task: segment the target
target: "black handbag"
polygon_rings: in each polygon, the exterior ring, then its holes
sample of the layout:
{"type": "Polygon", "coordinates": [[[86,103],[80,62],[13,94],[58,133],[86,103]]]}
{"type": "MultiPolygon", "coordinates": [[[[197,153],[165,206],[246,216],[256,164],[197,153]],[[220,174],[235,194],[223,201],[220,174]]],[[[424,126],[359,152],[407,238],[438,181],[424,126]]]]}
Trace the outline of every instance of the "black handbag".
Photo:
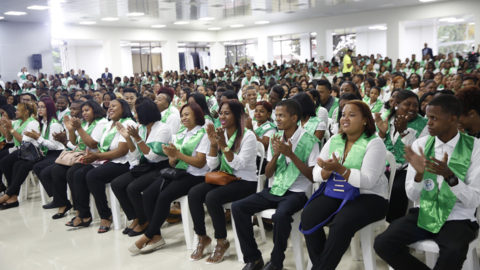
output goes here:
{"type": "Polygon", "coordinates": [[[186,175],[187,174],[186,170],[179,169],[168,167],[160,170],[160,175],[164,178],[170,180],[175,180],[180,178],[186,175]]]}
{"type": "Polygon", "coordinates": [[[42,159],[43,159],[44,155],[40,149],[30,142],[22,142],[19,149],[18,153],[18,157],[19,159],[29,161],[36,162],[42,159]]]}

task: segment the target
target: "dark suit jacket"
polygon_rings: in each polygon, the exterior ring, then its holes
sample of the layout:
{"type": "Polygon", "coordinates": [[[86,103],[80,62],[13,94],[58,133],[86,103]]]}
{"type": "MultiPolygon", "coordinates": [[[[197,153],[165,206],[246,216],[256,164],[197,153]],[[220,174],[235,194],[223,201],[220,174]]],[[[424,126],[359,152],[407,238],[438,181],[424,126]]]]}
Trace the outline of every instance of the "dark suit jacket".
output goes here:
{"type": "Polygon", "coordinates": [[[102,73],[102,79],[113,79],[112,73],[105,74],[107,73],[102,73]]]}
{"type": "Polygon", "coordinates": [[[430,55],[430,59],[433,59],[433,53],[432,49],[427,47],[428,48],[423,48],[422,50],[422,54],[423,56],[428,55],[430,55]]]}

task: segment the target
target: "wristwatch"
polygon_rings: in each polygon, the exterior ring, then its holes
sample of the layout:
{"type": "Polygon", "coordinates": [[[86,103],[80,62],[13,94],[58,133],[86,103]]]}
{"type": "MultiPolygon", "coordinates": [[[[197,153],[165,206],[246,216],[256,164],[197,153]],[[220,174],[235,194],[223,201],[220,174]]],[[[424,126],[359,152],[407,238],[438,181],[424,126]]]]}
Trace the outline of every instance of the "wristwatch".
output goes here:
{"type": "Polygon", "coordinates": [[[223,148],[222,147],[222,151],[225,153],[229,151],[230,151],[230,147],[226,146],[223,148]]]}
{"type": "Polygon", "coordinates": [[[447,182],[449,186],[454,186],[458,184],[458,179],[453,173],[452,175],[446,178],[444,178],[445,182],[447,182]]]}

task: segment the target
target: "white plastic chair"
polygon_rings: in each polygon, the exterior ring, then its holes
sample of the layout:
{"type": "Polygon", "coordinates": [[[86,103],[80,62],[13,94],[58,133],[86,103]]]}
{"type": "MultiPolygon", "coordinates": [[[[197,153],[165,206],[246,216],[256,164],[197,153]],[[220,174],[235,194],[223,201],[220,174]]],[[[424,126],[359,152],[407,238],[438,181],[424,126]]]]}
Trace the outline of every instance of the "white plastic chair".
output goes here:
{"type": "MultiPolygon", "coordinates": [[[[125,224],[125,219],[122,220],[121,208],[119,203],[111,187],[110,183],[106,183],[107,198],[110,204],[112,215],[112,223],[113,227],[115,230],[119,230],[123,228],[125,224]]],[[[97,217],[97,211],[94,197],[90,193],[90,207],[92,215],[92,219],[96,219],[97,217]]]]}
{"type": "Polygon", "coordinates": [[[181,197],[176,200],[175,201],[180,203],[182,222],[184,233],[187,250],[192,250],[194,245],[195,240],[194,238],[195,236],[193,228],[193,222],[189,209],[188,199],[188,195],[186,195],[181,197]]]}
{"type": "MultiPolygon", "coordinates": [[[[266,152],[263,144],[262,143],[257,141],[257,156],[261,158],[260,163],[258,168],[257,177],[257,192],[259,192],[263,189],[264,179],[264,175],[261,175],[261,168],[262,168],[265,157],[266,152]]],[[[243,253],[242,253],[238,237],[237,235],[235,223],[233,217],[231,219],[232,228],[234,236],[234,243],[238,261],[243,263],[243,253]]],[[[263,224],[261,221],[261,217],[258,222],[261,227],[262,241],[265,241],[266,237],[265,238],[265,233],[263,228],[263,224]]],[[[233,203],[227,203],[223,205],[224,209],[231,209],[231,204],[233,203]]],[[[258,220],[258,215],[257,218],[258,220]]]]}

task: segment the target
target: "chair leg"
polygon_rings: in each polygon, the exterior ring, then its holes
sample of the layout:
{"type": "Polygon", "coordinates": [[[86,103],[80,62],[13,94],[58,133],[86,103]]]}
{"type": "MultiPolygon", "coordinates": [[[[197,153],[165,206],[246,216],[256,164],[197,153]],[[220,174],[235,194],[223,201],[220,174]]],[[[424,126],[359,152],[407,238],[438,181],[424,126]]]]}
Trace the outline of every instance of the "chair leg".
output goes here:
{"type": "Polygon", "coordinates": [[[42,204],[43,205],[47,204],[48,202],[48,196],[45,189],[44,188],[40,183],[39,185],[40,193],[42,204]]]}
{"type": "Polygon", "coordinates": [[[293,216],[293,220],[291,233],[291,237],[293,249],[295,260],[296,270],[303,270],[305,269],[304,262],[303,245],[304,247],[302,240],[302,236],[300,232],[297,228],[299,227],[300,221],[300,212],[298,212],[293,216]]]}
{"type": "Polygon", "coordinates": [[[237,260],[242,263],[244,263],[243,257],[243,253],[242,253],[239,241],[238,235],[237,235],[235,223],[233,217],[231,220],[232,228],[234,236],[234,243],[236,251],[237,256],[237,260]]]}
{"type": "Polygon", "coordinates": [[[362,252],[365,270],[376,270],[376,259],[375,255],[373,251],[373,232],[374,228],[371,224],[363,228],[359,231],[360,235],[361,248],[362,252]]]}
{"type": "Polygon", "coordinates": [[[432,270],[435,265],[438,258],[438,254],[437,253],[425,252],[426,261],[426,265],[430,268],[431,268],[432,270]]]}
{"type": "Polygon", "coordinates": [[[470,247],[468,253],[467,252],[467,257],[463,265],[462,270],[475,270],[480,269],[479,264],[478,256],[477,255],[476,248],[474,247],[470,247]]]}
{"type": "Polygon", "coordinates": [[[120,205],[110,185],[108,183],[107,187],[110,199],[112,214],[113,224],[113,228],[116,230],[120,230],[123,226],[121,219],[121,216],[120,205]]]}
{"type": "Polygon", "coordinates": [[[352,239],[350,245],[352,257],[353,260],[357,261],[361,261],[362,258],[360,252],[360,244],[359,233],[357,232],[352,239]]]}
{"type": "Polygon", "coordinates": [[[266,243],[266,235],[264,226],[261,214],[259,213],[258,213],[254,216],[256,216],[260,231],[260,235],[261,237],[262,243],[266,243]]]}
{"type": "Polygon", "coordinates": [[[194,239],[193,222],[189,211],[189,207],[188,200],[187,196],[183,196],[177,201],[180,202],[182,221],[184,231],[185,239],[187,250],[192,250],[194,249],[193,242],[194,244],[194,239]]]}

